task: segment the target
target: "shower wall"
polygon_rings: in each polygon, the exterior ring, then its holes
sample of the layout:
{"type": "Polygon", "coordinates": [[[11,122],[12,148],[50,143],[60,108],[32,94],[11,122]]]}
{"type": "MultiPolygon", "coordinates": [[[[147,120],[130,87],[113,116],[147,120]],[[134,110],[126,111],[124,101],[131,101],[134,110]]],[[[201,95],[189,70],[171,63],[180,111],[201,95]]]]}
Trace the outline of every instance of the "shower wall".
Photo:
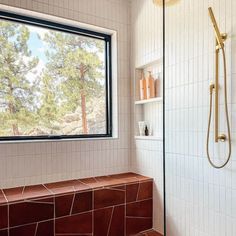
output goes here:
{"type": "MultiPolygon", "coordinates": [[[[236,123],[236,37],[236,0],[231,0],[178,0],[175,5],[166,7],[166,116],[166,176],[167,236],[231,236],[236,235],[236,155],[235,151],[236,123]],[[228,73],[228,93],[232,135],[232,157],[230,163],[223,169],[219,170],[213,169],[207,161],[206,152],[206,139],[209,105],[209,84],[214,78],[214,51],[215,41],[213,28],[207,10],[209,6],[212,6],[221,31],[230,34],[226,44],[226,53],[228,73]]],[[[226,144],[219,143],[215,145],[213,139],[213,128],[211,130],[210,152],[217,164],[222,163],[228,150],[226,144]]],[[[220,132],[226,132],[223,104],[223,95],[221,86],[220,127],[220,132]]],[[[220,74],[221,85],[223,80],[222,68],[220,74]]]]}
{"type": "MultiPolygon", "coordinates": [[[[134,83],[136,65],[143,65],[158,59],[161,61],[162,55],[162,37],[163,33],[162,14],[162,9],[154,6],[151,0],[133,0],[131,3],[131,35],[132,49],[131,58],[132,98],[132,104],[134,104],[135,97],[135,88],[134,83]]],[[[131,138],[132,142],[132,155],[131,166],[133,171],[154,178],[154,228],[163,234],[163,148],[162,150],[163,144],[162,140],[149,140],[135,139],[135,128],[137,129],[137,123],[134,112],[137,107],[135,105],[131,106],[132,112],[131,118],[132,122],[132,134],[131,138]]],[[[163,108],[161,103],[155,103],[151,104],[145,105],[144,109],[145,117],[154,122],[152,125],[157,127],[157,133],[162,136],[162,126],[163,108]]],[[[158,76],[162,79],[162,72],[163,64],[161,63],[150,68],[155,78],[158,76]]]]}
{"type": "Polygon", "coordinates": [[[129,9],[130,5],[129,1],[123,0],[62,0],[58,1],[52,0],[0,0],[0,4],[21,8],[73,20],[103,27],[117,31],[118,39],[118,105],[119,138],[115,139],[104,140],[53,142],[43,142],[37,143],[33,142],[9,144],[0,144],[0,188],[2,188],[47,182],[58,181],[66,179],[103,175],[128,171],[130,163],[130,77],[129,62],[130,24],[129,9]]]}

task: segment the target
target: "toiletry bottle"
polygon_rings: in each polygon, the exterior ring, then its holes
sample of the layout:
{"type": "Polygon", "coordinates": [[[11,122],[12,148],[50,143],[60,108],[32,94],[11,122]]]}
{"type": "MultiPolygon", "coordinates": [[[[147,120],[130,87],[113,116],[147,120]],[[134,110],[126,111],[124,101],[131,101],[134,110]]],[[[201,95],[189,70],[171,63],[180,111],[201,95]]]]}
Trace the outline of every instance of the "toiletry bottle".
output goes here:
{"type": "Polygon", "coordinates": [[[161,95],[161,85],[160,78],[158,75],[158,78],[154,81],[155,87],[155,97],[160,97],[161,95]]]}
{"type": "Polygon", "coordinates": [[[146,91],[147,93],[146,88],[146,83],[143,71],[142,74],[142,76],[141,77],[139,85],[140,83],[140,100],[143,100],[147,98],[147,96],[146,91]]]}
{"type": "Polygon", "coordinates": [[[149,131],[147,125],[145,127],[145,136],[149,136],[149,131]]]}
{"type": "Polygon", "coordinates": [[[147,78],[146,79],[146,83],[147,95],[147,99],[154,98],[155,94],[154,83],[154,78],[152,76],[151,71],[149,71],[149,74],[147,78]]]}

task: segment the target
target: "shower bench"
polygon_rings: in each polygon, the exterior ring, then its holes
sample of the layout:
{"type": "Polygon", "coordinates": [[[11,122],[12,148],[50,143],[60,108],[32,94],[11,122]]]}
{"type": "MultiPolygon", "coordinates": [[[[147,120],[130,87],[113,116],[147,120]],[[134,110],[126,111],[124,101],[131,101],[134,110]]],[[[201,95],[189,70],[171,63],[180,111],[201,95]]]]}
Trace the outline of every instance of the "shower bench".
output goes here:
{"type": "Polygon", "coordinates": [[[141,232],[152,228],[153,190],[153,179],[133,173],[124,173],[113,175],[96,177],[30,186],[27,186],[0,190],[0,236],[86,236],[127,236],[136,235],[141,232]]]}

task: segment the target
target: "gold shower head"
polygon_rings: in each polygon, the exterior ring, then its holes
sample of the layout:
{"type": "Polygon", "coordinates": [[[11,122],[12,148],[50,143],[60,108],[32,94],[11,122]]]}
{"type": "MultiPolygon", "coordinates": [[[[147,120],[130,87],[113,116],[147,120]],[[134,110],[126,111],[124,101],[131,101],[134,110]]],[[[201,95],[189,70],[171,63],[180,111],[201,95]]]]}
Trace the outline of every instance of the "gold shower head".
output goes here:
{"type": "Polygon", "coordinates": [[[224,44],[223,41],[222,36],[219,30],[219,28],[216,21],[213,11],[211,7],[208,8],[209,14],[209,15],[213,24],[214,29],[216,37],[217,43],[218,41],[218,45],[221,49],[222,48],[224,44]]]}

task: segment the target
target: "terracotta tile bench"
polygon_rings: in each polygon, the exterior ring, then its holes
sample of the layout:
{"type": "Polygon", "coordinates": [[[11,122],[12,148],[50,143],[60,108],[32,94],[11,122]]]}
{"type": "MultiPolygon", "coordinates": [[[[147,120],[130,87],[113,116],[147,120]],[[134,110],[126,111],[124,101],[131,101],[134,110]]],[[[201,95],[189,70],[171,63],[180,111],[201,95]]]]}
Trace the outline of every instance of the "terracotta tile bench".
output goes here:
{"type": "Polygon", "coordinates": [[[33,186],[20,187],[0,190],[0,236],[79,236],[124,236],[135,235],[142,231],[152,228],[152,211],[153,203],[152,199],[153,187],[152,189],[153,182],[151,178],[131,173],[121,174],[67,181],[33,186]]]}

